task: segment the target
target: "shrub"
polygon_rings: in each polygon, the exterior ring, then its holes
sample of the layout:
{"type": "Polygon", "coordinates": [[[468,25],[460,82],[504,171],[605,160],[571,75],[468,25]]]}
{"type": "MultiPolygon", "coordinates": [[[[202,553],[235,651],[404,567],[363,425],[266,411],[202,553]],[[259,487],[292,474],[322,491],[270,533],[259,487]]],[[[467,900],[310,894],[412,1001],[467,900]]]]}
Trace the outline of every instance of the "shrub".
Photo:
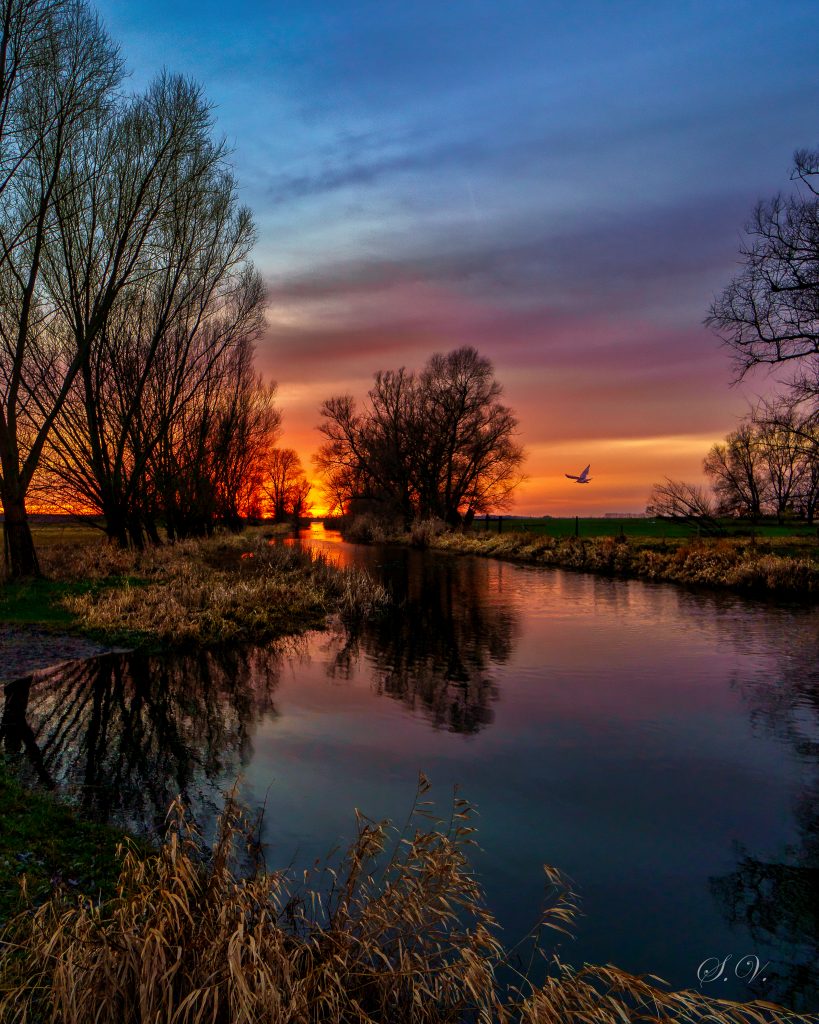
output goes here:
{"type": "Polygon", "coordinates": [[[410,542],[414,547],[423,548],[428,548],[433,541],[439,537],[447,530],[446,524],[441,520],[437,518],[426,518],[428,519],[417,520],[413,523],[410,531],[410,542]]]}
{"type": "Polygon", "coordinates": [[[367,544],[384,542],[386,538],[386,533],[383,523],[371,513],[361,513],[350,518],[342,527],[342,535],[344,540],[352,543],[367,544]]]}

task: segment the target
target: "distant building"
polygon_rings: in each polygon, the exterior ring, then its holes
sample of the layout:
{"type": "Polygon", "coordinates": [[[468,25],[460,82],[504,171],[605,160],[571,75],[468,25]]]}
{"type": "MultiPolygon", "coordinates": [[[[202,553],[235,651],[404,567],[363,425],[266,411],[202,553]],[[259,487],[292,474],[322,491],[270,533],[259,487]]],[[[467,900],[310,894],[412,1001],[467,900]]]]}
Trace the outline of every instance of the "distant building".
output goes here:
{"type": "Polygon", "coordinates": [[[644,519],[649,518],[648,514],[644,512],[638,513],[612,512],[604,514],[603,518],[610,519],[644,519]]]}

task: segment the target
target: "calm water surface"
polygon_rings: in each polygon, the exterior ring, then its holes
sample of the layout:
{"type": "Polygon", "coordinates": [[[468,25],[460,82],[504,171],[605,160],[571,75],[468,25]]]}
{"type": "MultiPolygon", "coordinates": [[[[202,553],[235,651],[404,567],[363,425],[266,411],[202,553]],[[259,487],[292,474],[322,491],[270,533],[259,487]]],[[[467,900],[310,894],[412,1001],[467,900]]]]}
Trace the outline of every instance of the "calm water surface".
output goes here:
{"type": "Polygon", "coordinates": [[[266,801],[264,833],[270,866],[305,866],[354,834],[353,807],[373,817],[406,818],[419,769],[431,779],[441,809],[446,810],[454,783],[478,806],[481,847],[475,862],[510,943],[531,928],[543,895],[542,863],[551,863],[570,875],[584,908],[574,940],[561,941],[561,956],[570,961],[614,962],[631,971],[657,973],[677,986],[697,987],[697,967],[707,958],[731,956],[722,979],[702,985],[710,993],[744,999],[753,994],[815,1009],[819,1002],[819,613],[805,608],[768,605],[676,588],[406,550],[345,546],[319,531],[303,539],[344,564],[364,565],[392,589],[398,608],[376,622],[309,635],[283,648],[168,658],[107,655],[6,687],[2,741],[32,780],[65,789],[95,815],[148,832],[160,827],[169,800],[181,790],[206,822],[218,805],[218,793],[242,773],[244,800],[256,809],[266,801]],[[770,962],[750,988],[732,969],[747,954],[770,962]]]}

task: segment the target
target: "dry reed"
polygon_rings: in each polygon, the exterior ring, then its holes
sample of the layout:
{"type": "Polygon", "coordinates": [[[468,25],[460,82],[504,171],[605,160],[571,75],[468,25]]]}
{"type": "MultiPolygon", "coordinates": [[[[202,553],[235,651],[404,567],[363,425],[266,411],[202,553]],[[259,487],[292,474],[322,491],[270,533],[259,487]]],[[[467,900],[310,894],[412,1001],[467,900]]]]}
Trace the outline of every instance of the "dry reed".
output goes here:
{"type": "Polygon", "coordinates": [[[564,538],[538,537],[523,533],[478,536],[451,532],[429,535],[428,543],[431,547],[456,553],[483,555],[530,563],[588,571],[608,575],[731,589],[746,592],[795,596],[819,595],[819,561],[807,555],[799,557],[777,553],[775,542],[755,543],[744,540],[694,540],[687,542],[644,541],[614,538],[564,538]]]}
{"type": "MultiPolygon", "coordinates": [[[[521,974],[514,990],[499,984],[498,972],[512,968],[467,857],[474,831],[469,803],[456,798],[449,821],[434,820],[425,797],[429,785],[422,775],[412,815],[401,833],[357,813],[358,835],[337,870],[325,866],[317,882],[309,871],[302,882],[263,870],[253,832],[232,797],[227,801],[213,848],[208,851],[178,802],[171,809],[168,833],[158,853],[144,858],[125,846],[117,896],[105,904],[59,897],[15,920],[6,931],[0,951],[0,1022],[50,1021],[55,1024],[245,1024],[297,1022],[308,1024],[453,1024],[467,1021],[503,1024],[620,1024],[641,1020],[748,1024],[808,1020],[764,1002],[742,1004],[713,1000],[693,992],[672,992],[612,967],[571,969],[552,959],[540,985],[521,974]],[[256,869],[242,876],[235,865],[249,850],[256,869]]],[[[569,929],[575,912],[575,897],[555,871],[546,869],[551,898],[537,928],[569,929]]]]}
{"type": "Polygon", "coordinates": [[[44,561],[45,572],[57,580],[116,580],[116,585],[92,588],[86,593],[63,597],[63,604],[77,617],[82,628],[108,637],[173,645],[259,642],[306,628],[320,626],[328,614],[337,612],[344,616],[368,615],[388,602],[388,594],[370,576],[360,570],[338,568],[319,553],[267,542],[263,537],[240,536],[177,543],[140,552],[119,550],[107,544],[49,551],[44,561]]]}

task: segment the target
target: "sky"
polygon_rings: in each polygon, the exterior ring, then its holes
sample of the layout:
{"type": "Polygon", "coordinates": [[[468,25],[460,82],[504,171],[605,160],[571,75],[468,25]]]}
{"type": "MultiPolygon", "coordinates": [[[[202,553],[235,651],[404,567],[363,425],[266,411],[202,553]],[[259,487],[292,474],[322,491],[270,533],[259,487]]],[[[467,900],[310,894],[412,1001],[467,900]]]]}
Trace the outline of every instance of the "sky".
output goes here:
{"type": "Polygon", "coordinates": [[[651,485],[666,476],[700,482],[702,458],[773,384],[761,375],[735,385],[730,353],[702,323],[711,301],[737,270],[743,228],[757,200],[788,189],[793,150],[819,145],[819,3],[584,0],[579,2],[330,0],[104,1],[96,4],[140,88],[163,67],[196,77],[214,104],[218,130],[229,141],[242,199],[253,210],[259,233],[254,257],[269,290],[268,326],[258,345],[258,368],[277,382],[285,426],[281,444],[298,449],[310,476],[321,401],[346,391],[363,399],[378,368],[420,368],[432,353],[470,344],[492,360],[507,400],[518,415],[528,478],[518,491],[514,510],[525,515],[589,515],[643,511],[651,485]],[[594,483],[580,488],[563,476],[589,464],[594,483]]]}

